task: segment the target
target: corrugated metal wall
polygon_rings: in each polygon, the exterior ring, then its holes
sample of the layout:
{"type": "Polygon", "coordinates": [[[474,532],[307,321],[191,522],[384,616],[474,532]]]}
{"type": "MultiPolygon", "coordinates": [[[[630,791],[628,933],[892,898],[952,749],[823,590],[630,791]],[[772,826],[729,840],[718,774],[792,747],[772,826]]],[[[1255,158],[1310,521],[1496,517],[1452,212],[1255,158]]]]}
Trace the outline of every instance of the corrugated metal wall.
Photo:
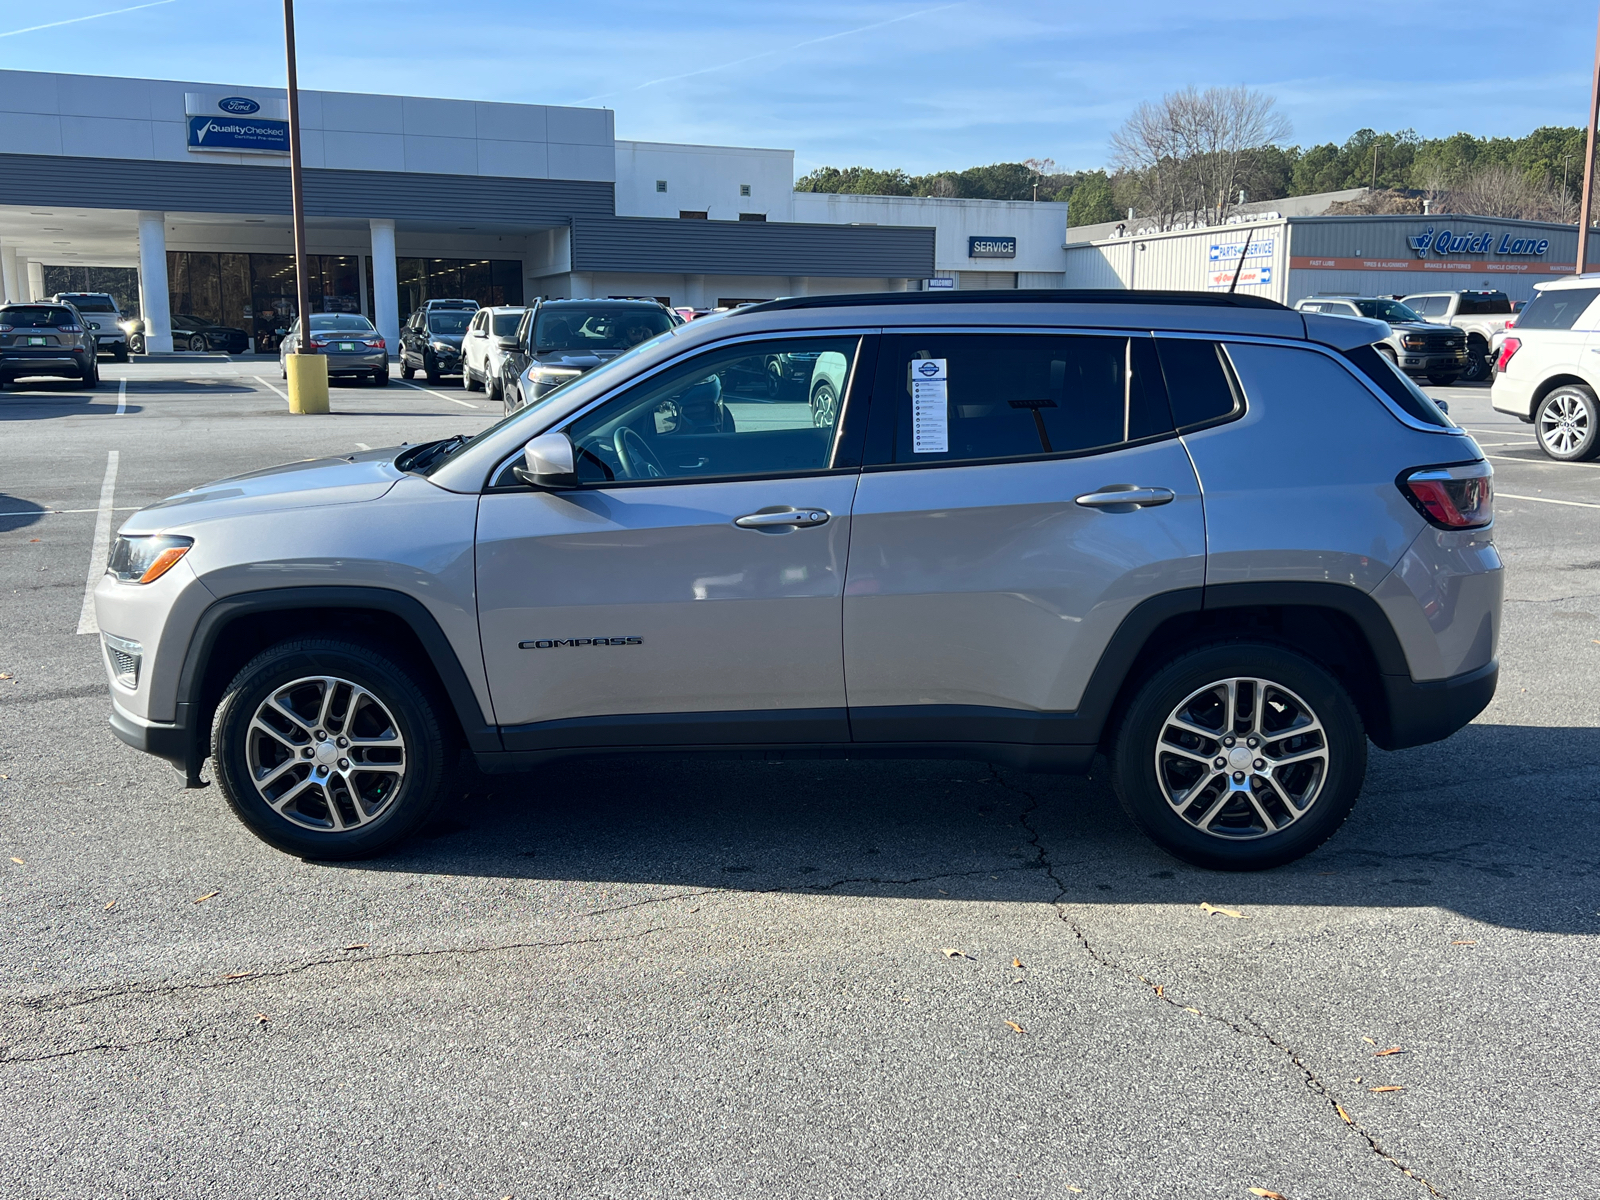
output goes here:
{"type": "Polygon", "coordinates": [[[1140,290],[1228,291],[1240,248],[1248,243],[1250,250],[1236,291],[1281,300],[1287,267],[1287,227],[1284,221],[1221,226],[1142,237],[1127,237],[1095,246],[1071,247],[1068,251],[1067,287],[1123,287],[1140,290]]]}
{"type": "Polygon", "coordinates": [[[572,267],[578,271],[912,278],[928,278],[934,270],[935,231],[931,228],[880,226],[836,226],[808,223],[743,222],[636,218],[578,218],[572,222],[572,267]]]}
{"type": "Polygon", "coordinates": [[[1068,288],[1103,289],[1125,288],[1129,286],[1132,246],[1130,241],[1121,240],[1110,244],[1068,246],[1067,251],[1067,264],[1064,286],[1068,288]]]}
{"type": "MultiPolygon", "coordinates": [[[[277,166],[0,154],[0,203],[108,209],[263,214],[288,214],[291,208],[288,170],[277,166]]],[[[307,215],[410,220],[476,221],[535,226],[562,224],[574,216],[609,216],[613,210],[613,184],[605,182],[347,170],[307,169],[303,177],[307,215]]]]}

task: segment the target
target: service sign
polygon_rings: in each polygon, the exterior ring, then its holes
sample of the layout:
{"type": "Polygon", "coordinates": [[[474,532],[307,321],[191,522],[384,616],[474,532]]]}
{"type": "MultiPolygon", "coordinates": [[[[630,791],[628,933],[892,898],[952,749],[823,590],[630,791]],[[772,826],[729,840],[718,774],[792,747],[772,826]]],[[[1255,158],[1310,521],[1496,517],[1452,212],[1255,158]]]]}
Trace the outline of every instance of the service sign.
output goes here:
{"type": "Polygon", "coordinates": [[[1016,255],[1017,239],[1013,236],[1008,237],[969,237],[968,242],[969,247],[968,256],[975,259],[987,258],[1000,259],[1014,259],[1016,255]]]}
{"type": "Polygon", "coordinates": [[[246,152],[287,154],[289,150],[288,122],[284,121],[234,117],[190,116],[188,120],[188,147],[191,151],[246,152]]]}

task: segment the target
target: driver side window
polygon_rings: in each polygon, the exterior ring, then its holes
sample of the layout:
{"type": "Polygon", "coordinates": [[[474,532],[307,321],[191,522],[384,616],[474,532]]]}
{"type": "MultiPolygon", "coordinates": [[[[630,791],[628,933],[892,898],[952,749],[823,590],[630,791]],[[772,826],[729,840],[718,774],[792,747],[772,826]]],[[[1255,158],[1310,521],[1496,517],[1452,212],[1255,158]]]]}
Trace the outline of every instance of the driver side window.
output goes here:
{"type": "Polygon", "coordinates": [[[575,447],[579,479],[590,485],[816,472],[829,468],[839,415],[859,346],[859,337],[754,340],[710,350],[643,382],[566,427],[575,447]]]}

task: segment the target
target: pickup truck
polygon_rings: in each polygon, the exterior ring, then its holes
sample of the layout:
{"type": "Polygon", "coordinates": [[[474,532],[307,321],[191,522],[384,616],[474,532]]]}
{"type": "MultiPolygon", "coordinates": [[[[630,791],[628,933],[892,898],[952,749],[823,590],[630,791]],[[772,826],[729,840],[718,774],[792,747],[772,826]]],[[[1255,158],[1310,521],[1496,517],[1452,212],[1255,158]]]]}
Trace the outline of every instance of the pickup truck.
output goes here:
{"type": "Polygon", "coordinates": [[[1455,384],[1466,367],[1465,336],[1456,328],[1441,329],[1422,321],[1418,315],[1401,302],[1379,297],[1363,297],[1347,294],[1320,294],[1298,301],[1294,306],[1297,311],[1311,311],[1337,316],[1370,318],[1385,321],[1391,330],[1388,338],[1374,344],[1379,353],[1408,375],[1425,377],[1437,387],[1455,384]]]}
{"type": "Polygon", "coordinates": [[[1401,301],[1428,323],[1454,326],[1465,332],[1467,337],[1467,361],[1461,377],[1463,382],[1477,382],[1489,378],[1492,361],[1491,346],[1495,334],[1502,332],[1513,317],[1513,305],[1506,293],[1496,290],[1465,290],[1414,294],[1403,297],[1401,301]]]}

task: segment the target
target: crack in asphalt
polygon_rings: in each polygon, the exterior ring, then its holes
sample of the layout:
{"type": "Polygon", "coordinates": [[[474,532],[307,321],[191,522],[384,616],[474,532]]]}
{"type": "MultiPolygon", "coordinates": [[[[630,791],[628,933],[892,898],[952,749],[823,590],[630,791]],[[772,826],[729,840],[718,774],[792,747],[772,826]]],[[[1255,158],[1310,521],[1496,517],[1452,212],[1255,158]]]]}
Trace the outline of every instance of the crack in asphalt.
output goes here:
{"type": "Polygon", "coordinates": [[[1160,1002],[1176,1010],[1198,1013],[1200,1017],[1238,1033],[1264,1042],[1281,1052],[1301,1075],[1308,1090],[1322,1097],[1334,1111],[1334,1116],[1365,1141],[1370,1151],[1425,1188],[1431,1196],[1444,1200],[1445,1193],[1413,1169],[1389,1153],[1374,1135],[1348,1114],[1332,1091],[1292,1048],[1253,1020],[1244,1024],[1221,1015],[1193,1009],[1167,993],[1166,989],[1133,969],[1113,960],[1091,943],[1081,925],[1069,915],[1062,899],[1071,890],[1059,876],[1044,847],[1040,833],[1029,820],[1040,805],[1030,792],[1009,782],[991,765],[997,783],[1028,801],[1018,818],[1043,869],[1059,889],[1053,904],[1059,920],[1066,925],[1085,954],[1095,963],[1142,985],[1160,1002]]]}
{"type": "MultiPolygon", "coordinates": [[[[8,1053],[0,1052],[0,1063],[34,1063],[73,1057],[83,1054],[101,1051],[110,1052],[124,1052],[153,1046],[176,1044],[188,1040],[196,1031],[191,1029],[177,1035],[166,1036],[127,1043],[100,1043],[52,1053],[22,1057],[12,1057],[8,1053]]],[[[0,1051],[7,1049],[0,1046],[0,1051]]]]}

